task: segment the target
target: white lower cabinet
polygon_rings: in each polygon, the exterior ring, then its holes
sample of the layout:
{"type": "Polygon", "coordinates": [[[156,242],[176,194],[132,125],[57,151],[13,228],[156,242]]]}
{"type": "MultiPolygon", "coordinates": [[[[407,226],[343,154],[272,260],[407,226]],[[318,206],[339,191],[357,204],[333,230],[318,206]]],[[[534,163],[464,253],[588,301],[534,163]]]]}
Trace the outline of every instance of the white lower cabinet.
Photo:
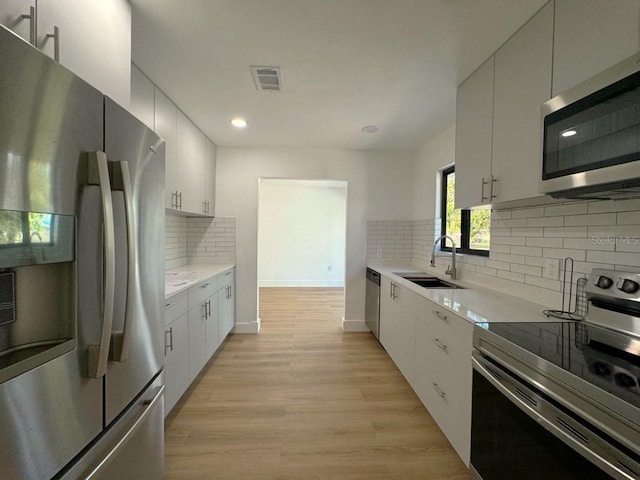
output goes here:
{"type": "Polygon", "coordinates": [[[235,322],[235,313],[233,295],[234,270],[230,269],[193,286],[189,290],[175,295],[167,299],[165,306],[165,384],[166,393],[165,415],[167,415],[214,354],[232,329],[235,322]]]}
{"type": "Polygon", "coordinates": [[[221,341],[230,333],[234,326],[235,322],[234,286],[234,274],[233,269],[219,276],[219,281],[217,297],[217,304],[218,330],[221,341]]]}
{"type": "Polygon", "coordinates": [[[473,324],[444,309],[437,304],[382,275],[380,299],[380,341],[465,464],[469,465],[470,458],[472,369],[471,359],[473,324]]]}
{"type": "Polygon", "coordinates": [[[380,299],[380,341],[383,346],[396,365],[412,386],[413,384],[415,361],[415,321],[414,317],[415,307],[419,295],[382,276],[380,299]]]}
{"type": "Polygon", "coordinates": [[[473,327],[471,323],[444,310],[430,300],[422,299],[423,305],[415,324],[415,364],[414,389],[429,412],[467,466],[470,460],[471,406],[472,369],[471,364],[472,336],[473,327]]]}
{"type": "Polygon", "coordinates": [[[165,410],[168,413],[172,409],[188,387],[190,382],[189,375],[189,338],[188,315],[184,314],[167,326],[165,333],[165,410]]]}

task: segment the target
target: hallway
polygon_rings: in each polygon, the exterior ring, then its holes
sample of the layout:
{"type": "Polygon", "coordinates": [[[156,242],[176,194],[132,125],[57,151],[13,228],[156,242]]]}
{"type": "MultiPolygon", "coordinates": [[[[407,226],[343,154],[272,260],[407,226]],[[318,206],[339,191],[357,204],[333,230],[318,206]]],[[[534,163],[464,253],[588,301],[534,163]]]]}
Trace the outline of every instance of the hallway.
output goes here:
{"type": "Polygon", "coordinates": [[[369,333],[341,333],[343,290],[339,288],[262,288],[260,292],[261,333],[257,335],[232,335],[169,416],[166,429],[165,478],[171,480],[201,479],[238,480],[338,479],[361,480],[392,479],[467,480],[468,472],[401,374],[379,344],[369,333]]]}

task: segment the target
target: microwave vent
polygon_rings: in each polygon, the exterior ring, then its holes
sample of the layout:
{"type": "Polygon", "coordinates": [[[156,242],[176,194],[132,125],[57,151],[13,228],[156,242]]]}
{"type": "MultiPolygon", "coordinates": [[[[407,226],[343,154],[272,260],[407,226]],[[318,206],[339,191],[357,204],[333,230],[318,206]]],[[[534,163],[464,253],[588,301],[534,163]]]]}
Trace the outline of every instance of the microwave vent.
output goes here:
{"type": "Polygon", "coordinates": [[[609,184],[597,185],[548,193],[554,198],[567,199],[602,200],[628,200],[640,198],[640,178],[609,184]]]}

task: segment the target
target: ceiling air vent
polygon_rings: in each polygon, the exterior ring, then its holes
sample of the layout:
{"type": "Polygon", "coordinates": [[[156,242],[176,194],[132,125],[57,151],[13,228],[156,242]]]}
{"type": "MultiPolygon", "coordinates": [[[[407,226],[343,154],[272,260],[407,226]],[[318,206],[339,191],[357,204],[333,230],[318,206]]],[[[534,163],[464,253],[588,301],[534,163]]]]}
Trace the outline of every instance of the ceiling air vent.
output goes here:
{"type": "Polygon", "coordinates": [[[256,66],[250,66],[251,72],[257,89],[265,91],[282,91],[282,79],[280,71],[280,67],[256,66]]]}

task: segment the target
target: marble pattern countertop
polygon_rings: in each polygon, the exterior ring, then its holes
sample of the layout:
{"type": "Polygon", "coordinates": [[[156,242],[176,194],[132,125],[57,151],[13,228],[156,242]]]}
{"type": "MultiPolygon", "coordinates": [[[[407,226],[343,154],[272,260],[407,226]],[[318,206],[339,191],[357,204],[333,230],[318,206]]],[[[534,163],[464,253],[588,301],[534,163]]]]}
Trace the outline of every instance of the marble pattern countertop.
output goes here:
{"type": "Polygon", "coordinates": [[[182,292],[194,285],[233,268],[235,264],[190,264],[169,270],[165,271],[165,299],[182,292]]]}
{"type": "Polygon", "coordinates": [[[368,267],[389,278],[394,282],[436,303],[446,309],[473,323],[506,322],[532,322],[559,321],[552,317],[547,317],[542,313],[547,307],[466,282],[456,280],[452,281],[448,277],[412,267],[401,266],[395,267],[369,264],[368,267]],[[460,289],[430,289],[419,286],[401,277],[397,273],[424,273],[464,287],[460,289]]]}

